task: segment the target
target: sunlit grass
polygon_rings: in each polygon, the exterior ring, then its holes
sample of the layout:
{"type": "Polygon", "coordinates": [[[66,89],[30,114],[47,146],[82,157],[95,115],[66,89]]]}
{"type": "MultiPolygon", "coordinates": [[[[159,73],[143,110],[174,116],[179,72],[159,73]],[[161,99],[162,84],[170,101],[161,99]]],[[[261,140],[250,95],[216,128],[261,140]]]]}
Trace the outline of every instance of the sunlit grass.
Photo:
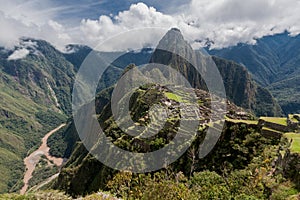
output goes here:
{"type": "Polygon", "coordinates": [[[268,117],[261,117],[260,119],[265,121],[268,122],[281,125],[286,126],[287,126],[287,119],[285,118],[268,117]]]}
{"type": "Polygon", "coordinates": [[[231,119],[227,117],[226,116],[226,121],[234,123],[241,123],[251,125],[257,125],[258,123],[258,121],[254,120],[243,120],[231,119]]]}
{"type": "Polygon", "coordinates": [[[290,148],[292,152],[296,153],[300,153],[300,134],[298,133],[286,133],[285,135],[290,141],[292,138],[292,143],[290,148]]]}
{"type": "Polygon", "coordinates": [[[283,133],[277,130],[272,129],[267,127],[263,127],[262,130],[265,130],[273,132],[282,134],[283,133]]]}
{"type": "Polygon", "coordinates": [[[170,92],[166,92],[165,95],[168,99],[176,101],[180,103],[186,102],[185,101],[182,96],[180,96],[170,92]]]}

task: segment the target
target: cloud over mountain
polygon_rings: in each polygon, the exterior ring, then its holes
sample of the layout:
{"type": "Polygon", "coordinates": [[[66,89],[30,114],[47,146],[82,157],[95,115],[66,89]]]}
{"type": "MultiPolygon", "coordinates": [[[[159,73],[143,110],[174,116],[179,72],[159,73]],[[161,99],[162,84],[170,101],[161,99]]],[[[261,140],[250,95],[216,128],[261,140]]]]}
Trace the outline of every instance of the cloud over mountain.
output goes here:
{"type": "Polygon", "coordinates": [[[21,59],[27,56],[30,52],[29,50],[22,48],[23,49],[19,49],[13,52],[8,58],[8,60],[16,60],[21,59]]]}
{"type": "MultiPolygon", "coordinates": [[[[242,1],[236,0],[217,0],[213,1],[207,0],[193,0],[185,4],[178,1],[170,2],[170,9],[166,9],[166,3],[163,10],[168,10],[168,14],[144,3],[140,3],[132,4],[127,11],[121,10],[116,14],[102,15],[100,11],[98,19],[87,16],[79,22],[71,25],[67,23],[68,19],[60,19],[60,13],[66,13],[69,9],[72,14],[69,18],[76,17],[75,8],[82,13],[88,12],[83,5],[79,8],[77,3],[73,8],[69,5],[52,5],[50,0],[45,0],[44,6],[38,6],[37,1],[29,0],[26,3],[16,6],[19,1],[15,0],[5,4],[0,11],[0,23],[3,31],[0,35],[0,45],[5,46],[11,46],[17,43],[19,37],[24,36],[33,37],[41,39],[45,39],[62,49],[65,44],[72,43],[79,43],[94,46],[112,36],[122,32],[138,28],[149,27],[162,27],[168,29],[172,27],[177,27],[181,29],[186,38],[192,42],[194,47],[198,47],[209,41],[214,41],[212,48],[233,45],[239,42],[245,42],[254,43],[256,38],[281,32],[288,30],[293,35],[300,34],[300,28],[299,22],[300,18],[300,2],[297,0],[267,0],[263,1],[257,0],[242,1]],[[174,9],[177,4],[179,9],[174,9]],[[13,6],[17,7],[13,10],[13,6]]],[[[92,9],[87,4],[86,9],[92,9]]],[[[102,11],[106,8],[102,6],[102,11]]],[[[87,3],[93,3],[91,0],[87,3]]],[[[103,5],[107,6],[107,2],[103,5]]],[[[112,4],[117,2],[112,1],[112,4]]]]}

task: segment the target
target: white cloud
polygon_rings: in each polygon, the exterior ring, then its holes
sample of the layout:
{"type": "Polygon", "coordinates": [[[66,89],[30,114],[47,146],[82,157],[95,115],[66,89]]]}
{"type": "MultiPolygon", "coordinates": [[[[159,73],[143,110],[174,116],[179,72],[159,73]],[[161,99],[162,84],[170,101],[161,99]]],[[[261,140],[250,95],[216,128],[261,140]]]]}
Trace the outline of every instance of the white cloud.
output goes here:
{"type": "Polygon", "coordinates": [[[23,24],[27,25],[36,24],[40,25],[51,19],[55,16],[55,12],[50,12],[51,8],[49,8],[50,6],[50,1],[48,0],[40,0],[42,1],[34,0],[14,0],[8,1],[4,0],[0,0],[1,8],[0,6],[0,11],[4,13],[7,18],[11,18],[20,22],[23,24]]]}
{"type": "MultiPolygon", "coordinates": [[[[233,0],[193,0],[187,5],[180,7],[176,10],[172,9],[174,13],[165,14],[156,10],[154,7],[150,7],[143,3],[132,4],[128,10],[122,11],[115,15],[102,15],[97,19],[84,19],[77,26],[71,27],[67,24],[62,24],[54,19],[64,7],[53,7],[50,0],[43,0],[43,5],[40,4],[38,0],[27,0],[24,4],[22,0],[8,1],[0,0],[3,4],[0,9],[0,22],[2,30],[0,34],[0,46],[11,47],[18,43],[18,39],[23,36],[46,40],[62,50],[66,44],[75,43],[86,44],[93,47],[109,38],[122,32],[134,29],[148,27],[162,27],[168,29],[174,27],[178,27],[190,42],[196,41],[203,41],[202,43],[194,42],[193,47],[201,46],[208,39],[215,41],[214,47],[220,47],[233,45],[239,42],[244,42],[255,43],[254,38],[259,38],[263,36],[282,32],[286,30],[290,31],[293,36],[300,33],[300,0],[251,0],[247,1],[233,0]]],[[[136,35],[133,39],[129,37],[120,44],[111,44],[110,50],[121,46],[125,49],[130,45],[134,48],[151,43],[154,45],[154,40],[147,39],[143,41],[142,36],[136,35]]]]}
{"type": "Polygon", "coordinates": [[[16,60],[24,58],[31,53],[32,54],[39,55],[43,54],[41,52],[37,50],[38,45],[37,42],[31,40],[25,39],[27,40],[21,39],[20,39],[18,43],[18,44],[15,45],[15,49],[13,53],[6,59],[9,60],[16,60]]]}
{"type": "Polygon", "coordinates": [[[13,50],[14,46],[19,46],[19,39],[22,37],[26,37],[38,39],[42,39],[46,40],[54,45],[59,49],[63,49],[66,43],[72,42],[71,38],[68,34],[64,26],[53,20],[62,8],[60,7],[53,7],[50,0],[42,0],[43,4],[42,2],[37,0],[28,0],[24,1],[20,0],[16,0],[10,1],[0,0],[1,7],[0,8],[0,23],[1,27],[0,38],[0,45],[13,50]]]}
{"type": "Polygon", "coordinates": [[[30,40],[20,40],[20,45],[21,47],[33,50],[37,50],[36,49],[38,46],[37,42],[30,40]]]}
{"type": "MultiPolygon", "coordinates": [[[[104,15],[100,16],[98,20],[82,20],[80,27],[85,39],[83,42],[93,47],[98,44],[115,35],[119,33],[141,28],[154,27],[171,27],[176,26],[176,19],[168,15],[165,15],[159,12],[153,7],[149,7],[143,3],[139,3],[131,5],[129,10],[121,12],[116,16],[106,16],[104,15]]],[[[127,49],[127,47],[136,48],[142,48],[144,44],[154,43],[159,38],[155,37],[151,40],[150,38],[144,38],[140,35],[135,34],[130,37],[129,35],[121,41],[117,42],[123,42],[123,44],[117,44],[113,45],[114,47],[119,46],[124,48],[121,50],[127,49]],[[126,40],[131,42],[132,44],[128,43],[127,45],[125,44],[126,40]]]]}
{"type": "Polygon", "coordinates": [[[59,23],[52,20],[47,20],[44,24],[38,25],[40,24],[30,23],[28,24],[14,18],[10,17],[6,15],[0,11],[0,23],[1,27],[0,38],[0,45],[11,49],[15,46],[19,45],[19,38],[26,37],[38,39],[42,39],[46,40],[54,45],[59,49],[63,49],[66,43],[72,42],[71,38],[68,34],[68,31],[59,23]]]}
{"type": "Polygon", "coordinates": [[[8,17],[3,13],[0,10],[0,23],[1,27],[0,36],[0,45],[9,48],[11,48],[18,43],[20,37],[25,36],[24,32],[25,34],[26,29],[30,28],[31,27],[26,27],[25,25],[18,21],[14,19],[8,17]]]}
{"type": "Polygon", "coordinates": [[[167,15],[157,11],[154,7],[149,7],[143,3],[133,4],[129,10],[121,12],[116,16],[102,16],[97,20],[83,20],[81,23],[81,29],[86,39],[87,44],[92,45],[120,32],[136,28],[147,27],[166,27],[164,28],[178,27],[188,39],[192,42],[194,47],[202,46],[207,39],[213,40],[215,42],[212,47],[218,48],[237,44],[239,42],[255,43],[255,38],[259,38],[263,36],[282,32],[287,29],[293,35],[300,33],[300,14],[300,4],[298,0],[267,0],[263,1],[259,0],[244,1],[236,0],[217,0],[213,1],[209,0],[192,0],[189,6],[184,8],[184,10],[178,11],[173,15],[167,15]],[[195,40],[199,41],[203,41],[202,43],[194,42],[195,40]]]}
{"type": "Polygon", "coordinates": [[[195,27],[194,31],[189,30],[188,26],[184,31],[192,36],[193,38],[200,37],[207,37],[215,41],[215,47],[221,47],[235,44],[239,42],[248,42],[252,43],[254,42],[253,38],[259,38],[266,35],[271,35],[275,33],[280,33],[287,29],[292,34],[299,34],[300,27],[299,23],[300,17],[300,2],[297,0],[263,0],[265,1],[257,0],[244,1],[236,0],[217,0],[213,1],[205,0],[197,1],[199,0],[193,0],[190,5],[190,7],[187,11],[183,12],[186,19],[195,27]]]}
{"type": "Polygon", "coordinates": [[[30,51],[24,48],[16,50],[8,57],[7,61],[8,60],[16,60],[24,58],[30,53],[30,51]]]}

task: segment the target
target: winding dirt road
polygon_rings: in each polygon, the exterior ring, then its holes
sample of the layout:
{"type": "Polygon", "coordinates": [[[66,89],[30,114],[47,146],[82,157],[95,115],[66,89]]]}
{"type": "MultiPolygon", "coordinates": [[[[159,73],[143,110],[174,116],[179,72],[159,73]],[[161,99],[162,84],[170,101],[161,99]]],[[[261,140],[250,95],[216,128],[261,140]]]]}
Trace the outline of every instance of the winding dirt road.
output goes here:
{"type": "Polygon", "coordinates": [[[63,163],[63,158],[57,158],[50,155],[49,152],[50,148],[47,145],[47,141],[48,139],[51,135],[59,130],[67,124],[61,124],[61,125],[51,131],[45,135],[42,139],[42,143],[38,150],[37,150],[32,153],[27,157],[24,159],[24,163],[26,167],[26,171],[23,179],[24,183],[24,185],[20,192],[20,194],[25,194],[26,190],[27,192],[29,180],[32,178],[32,174],[34,170],[42,155],[45,155],[49,161],[51,161],[57,166],[61,166],[63,163]]]}

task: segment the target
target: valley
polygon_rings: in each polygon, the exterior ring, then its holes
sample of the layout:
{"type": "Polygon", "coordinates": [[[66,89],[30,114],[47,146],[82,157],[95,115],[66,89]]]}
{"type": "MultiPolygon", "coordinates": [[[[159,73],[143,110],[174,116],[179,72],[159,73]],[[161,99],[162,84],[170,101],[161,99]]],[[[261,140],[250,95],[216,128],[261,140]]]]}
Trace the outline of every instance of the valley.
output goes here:
{"type": "Polygon", "coordinates": [[[41,158],[42,155],[46,156],[49,162],[48,161],[48,165],[56,165],[57,167],[61,167],[63,163],[64,159],[62,158],[60,158],[52,157],[49,153],[50,148],[47,145],[47,141],[50,136],[66,125],[67,124],[61,124],[60,126],[54,129],[48,133],[43,137],[41,146],[39,148],[24,159],[24,163],[26,167],[26,171],[23,179],[24,185],[21,190],[20,193],[24,195],[27,190],[29,185],[29,181],[32,177],[32,175],[34,171],[36,166],[39,162],[41,158]]]}
{"type": "Polygon", "coordinates": [[[0,0],[0,200],[300,200],[300,11],[300,0],[249,0],[245,1],[233,0],[175,0],[171,1],[139,0],[122,1],[118,0],[82,0],[70,1],[48,0],[0,0]]]}
{"type": "MultiPolygon", "coordinates": [[[[100,162],[95,155],[91,154],[78,134],[71,111],[71,95],[76,74],[85,57],[94,50],[86,46],[76,45],[67,46],[73,51],[63,54],[46,41],[30,39],[23,39],[24,43],[36,44],[28,48],[29,54],[24,58],[17,60],[6,60],[12,52],[1,51],[0,64],[1,101],[0,106],[0,168],[3,174],[0,178],[0,193],[13,193],[0,195],[0,199],[13,199],[21,197],[38,200],[39,195],[65,199],[89,198],[134,199],[154,199],[158,196],[162,199],[212,199],[216,196],[225,199],[274,199],[297,198],[300,190],[300,176],[296,175],[299,163],[299,115],[293,114],[282,117],[287,110],[279,105],[270,91],[271,78],[264,82],[259,76],[252,78],[254,72],[245,67],[244,63],[227,60],[218,54],[210,56],[192,48],[178,29],[171,29],[161,38],[157,49],[144,49],[137,52],[129,51],[113,62],[103,74],[98,84],[95,105],[97,121],[112,144],[123,150],[138,153],[147,153],[159,150],[172,143],[179,130],[185,136],[191,134],[190,124],[195,124],[195,137],[186,151],[175,161],[157,171],[139,174],[111,168],[100,162]],[[130,116],[122,118],[120,122],[126,125],[123,130],[119,127],[112,113],[112,94],[120,77],[130,70],[134,70],[133,79],[142,80],[142,73],[148,74],[152,83],[141,85],[133,92],[129,102],[130,116]],[[191,58],[193,66],[201,66],[200,70],[204,73],[212,66],[207,63],[213,62],[224,82],[225,98],[210,94],[203,78],[183,57],[191,58]],[[168,66],[182,74],[193,88],[178,86],[169,89],[172,80],[177,80],[176,76],[159,68],[147,69],[138,65],[157,63],[168,66]],[[218,134],[210,153],[203,157],[198,156],[205,146],[205,138],[213,138],[218,134]],[[127,135],[126,131],[135,130],[136,126],[140,128],[136,136],[127,135]],[[191,103],[192,93],[196,97],[195,101],[191,103]],[[161,119],[165,117],[166,122],[161,126],[161,119]],[[159,46],[163,46],[167,51],[160,51],[159,46]],[[217,111],[218,115],[214,115],[212,111],[217,111]],[[15,167],[9,169],[10,164],[15,167]]],[[[95,138],[91,146],[93,150],[98,150],[108,160],[116,160],[116,165],[123,165],[122,160],[109,149],[102,149],[102,140],[95,138]]],[[[91,107],[89,102],[80,108],[82,120],[88,118],[90,111],[85,109],[91,107]]],[[[80,90],[84,92],[89,90],[88,85],[82,81],[80,90]]],[[[97,52],[93,53],[109,56],[114,56],[114,52],[97,52]]],[[[182,148],[188,141],[178,145],[178,149],[182,148]]],[[[128,159],[128,163],[136,163],[136,160],[128,159]]],[[[127,92],[127,85],[123,84],[123,90],[127,92]]],[[[93,134],[84,129],[85,135],[93,134]]],[[[89,73],[93,75],[92,69],[89,73]]]]}

